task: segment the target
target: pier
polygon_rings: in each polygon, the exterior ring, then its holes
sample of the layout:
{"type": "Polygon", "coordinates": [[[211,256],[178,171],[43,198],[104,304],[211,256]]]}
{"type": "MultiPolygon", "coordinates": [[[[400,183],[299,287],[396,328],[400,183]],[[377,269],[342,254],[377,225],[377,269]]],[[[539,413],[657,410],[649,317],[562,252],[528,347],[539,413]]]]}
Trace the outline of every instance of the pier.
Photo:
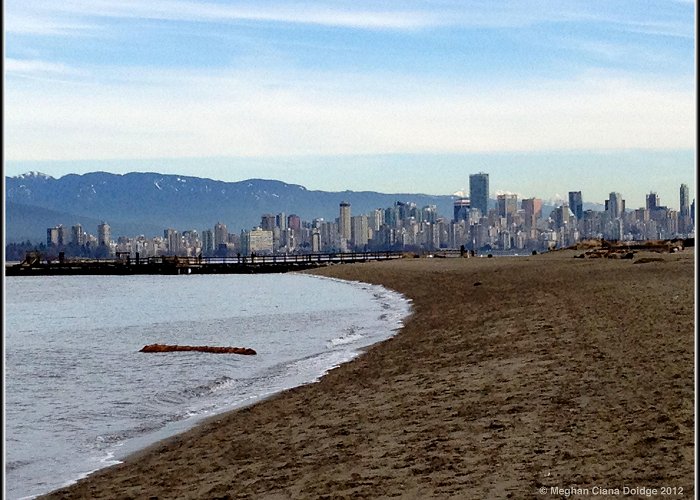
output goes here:
{"type": "Polygon", "coordinates": [[[322,253],[291,255],[257,255],[220,258],[212,257],[191,257],[165,256],[141,258],[123,254],[111,259],[69,259],[60,254],[58,260],[47,261],[35,252],[30,252],[23,262],[5,266],[5,276],[88,275],[115,275],[160,274],[174,275],[189,274],[237,274],[282,273],[338,264],[400,259],[405,255],[401,252],[322,253]]]}

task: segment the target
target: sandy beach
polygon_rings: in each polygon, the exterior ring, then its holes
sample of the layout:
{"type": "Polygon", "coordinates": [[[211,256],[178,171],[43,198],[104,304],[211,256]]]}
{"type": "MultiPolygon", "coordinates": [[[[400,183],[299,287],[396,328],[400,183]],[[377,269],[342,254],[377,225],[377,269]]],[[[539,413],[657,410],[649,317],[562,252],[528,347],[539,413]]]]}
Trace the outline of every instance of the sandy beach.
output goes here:
{"type": "MultiPolygon", "coordinates": [[[[582,488],[568,498],[611,498],[605,491],[654,487],[661,498],[661,488],[676,488],[668,498],[694,498],[694,249],[675,253],[638,253],[634,259],[574,259],[581,252],[563,251],[526,257],[405,259],[390,262],[339,265],[313,271],[321,275],[380,284],[402,293],[413,300],[414,313],[395,337],[371,348],[365,355],[328,373],[317,383],[291,390],[248,408],[221,415],[185,433],[155,445],[119,464],[42,498],[177,499],[272,498],[563,498],[558,488],[582,488]]],[[[624,498],[650,498],[639,492],[624,498]]]]}

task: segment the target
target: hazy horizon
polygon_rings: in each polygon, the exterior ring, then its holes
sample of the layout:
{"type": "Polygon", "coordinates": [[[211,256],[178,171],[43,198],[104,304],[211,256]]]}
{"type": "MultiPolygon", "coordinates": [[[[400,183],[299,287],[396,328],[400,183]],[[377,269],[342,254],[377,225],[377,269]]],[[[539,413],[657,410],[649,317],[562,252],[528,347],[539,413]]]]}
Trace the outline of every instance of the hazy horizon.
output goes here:
{"type": "Polygon", "coordinates": [[[4,152],[9,176],[36,169],[57,177],[69,172],[149,170],[231,181],[254,177],[272,178],[314,189],[398,191],[448,194],[468,187],[468,174],[482,170],[492,174],[491,188],[546,198],[581,189],[585,199],[602,200],[612,191],[622,192],[635,207],[644,203],[644,194],[654,189],[671,206],[681,182],[694,188],[696,141],[695,3],[681,0],[654,0],[640,4],[617,1],[498,2],[409,0],[399,3],[356,1],[277,2],[156,0],[149,2],[112,0],[48,3],[35,0],[5,2],[5,41],[4,152]]]}

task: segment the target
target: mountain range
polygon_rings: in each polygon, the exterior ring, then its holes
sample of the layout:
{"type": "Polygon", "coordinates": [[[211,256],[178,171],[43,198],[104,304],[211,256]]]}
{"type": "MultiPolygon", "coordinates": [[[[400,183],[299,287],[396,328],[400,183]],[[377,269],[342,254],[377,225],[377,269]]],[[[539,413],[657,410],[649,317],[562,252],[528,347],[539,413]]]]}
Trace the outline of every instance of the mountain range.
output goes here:
{"type": "MultiPolygon", "coordinates": [[[[143,235],[150,237],[163,234],[165,227],[179,230],[212,228],[218,222],[225,223],[231,233],[259,226],[262,214],[295,214],[308,221],[318,218],[333,221],[338,217],[340,202],[350,202],[353,215],[368,213],[377,208],[386,208],[398,201],[415,203],[419,206],[436,205],[439,213],[448,218],[452,217],[454,195],[435,195],[404,193],[391,194],[368,191],[353,191],[331,192],[307,189],[303,186],[274,180],[252,179],[236,182],[227,182],[197,177],[146,172],[119,174],[100,172],[66,175],[58,179],[35,171],[6,179],[5,192],[6,211],[5,232],[6,243],[28,241],[35,243],[45,241],[46,229],[61,224],[67,227],[80,223],[87,232],[96,234],[98,224],[105,220],[111,227],[113,237],[143,235]]],[[[544,205],[542,213],[546,218],[555,206],[544,205]]],[[[601,209],[598,204],[584,204],[584,208],[601,209]]],[[[490,199],[490,205],[495,207],[495,201],[490,199]]]]}
{"type": "Polygon", "coordinates": [[[58,178],[35,172],[6,178],[6,242],[27,241],[40,242],[45,240],[47,228],[62,224],[67,227],[80,223],[85,230],[95,234],[98,223],[105,221],[111,226],[113,236],[142,234],[149,236],[163,235],[163,229],[172,227],[179,230],[212,228],[218,222],[226,223],[231,233],[260,225],[261,214],[297,214],[304,220],[319,218],[333,221],[338,215],[340,202],[350,202],[353,215],[366,213],[377,208],[386,208],[397,201],[414,202],[420,207],[431,204],[436,205],[440,214],[451,216],[454,196],[438,196],[406,193],[390,194],[367,191],[359,192],[354,191],[332,192],[309,190],[302,186],[274,180],[253,179],[237,182],[227,182],[195,177],[154,173],[137,173],[119,174],[96,172],[79,175],[71,174],[58,178]]]}

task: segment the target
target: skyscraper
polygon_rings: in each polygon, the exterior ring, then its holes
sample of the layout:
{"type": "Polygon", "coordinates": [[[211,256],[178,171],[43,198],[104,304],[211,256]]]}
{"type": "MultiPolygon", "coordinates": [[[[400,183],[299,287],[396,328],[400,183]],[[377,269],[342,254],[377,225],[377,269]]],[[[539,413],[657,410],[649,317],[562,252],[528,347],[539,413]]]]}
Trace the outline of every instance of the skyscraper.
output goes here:
{"type": "Polygon", "coordinates": [[[220,222],[215,225],[214,230],[214,244],[217,250],[221,245],[226,245],[228,242],[228,235],[227,226],[220,222]]]}
{"type": "Polygon", "coordinates": [[[339,226],[339,232],[342,239],[343,237],[346,241],[350,241],[352,236],[351,217],[351,207],[350,203],[344,201],[340,203],[339,226]]]}
{"type": "Polygon", "coordinates": [[[361,251],[368,242],[368,236],[369,232],[368,223],[368,219],[366,215],[360,215],[358,216],[351,217],[352,244],[356,249],[361,251]]]}
{"type": "Polygon", "coordinates": [[[583,206],[582,195],[581,191],[571,191],[568,193],[569,197],[569,208],[575,216],[577,220],[581,220],[583,217],[583,206]]]}
{"type": "Polygon", "coordinates": [[[176,230],[172,228],[164,229],[164,239],[167,245],[168,252],[172,255],[176,255],[180,252],[181,244],[181,237],[180,233],[176,230]]]}
{"type": "Polygon", "coordinates": [[[681,184],[680,189],[680,207],[679,214],[680,232],[685,233],[690,232],[691,226],[692,224],[690,220],[690,211],[689,190],[687,184],[681,184]]]}
{"type": "Polygon", "coordinates": [[[616,219],[621,217],[625,210],[624,201],[621,194],[616,192],[611,192],[608,199],[606,203],[606,209],[611,219],[616,219]]]}
{"type": "Polygon", "coordinates": [[[261,222],[260,227],[264,230],[271,231],[275,228],[277,219],[273,214],[267,214],[261,215],[261,222]]]}
{"type": "Polygon", "coordinates": [[[646,195],[646,206],[647,210],[653,211],[654,210],[658,207],[660,206],[660,200],[659,195],[654,192],[650,192],[650,193],[646,195]]]}
{"type": "Polygon", "coordinates": [[[469,216],[469,212],[471,207],[470,198],[459,198],[454,201],[454,215],[453,220],[456,222],[462,220],[468,220],[469,216]]]}
{"type": "Polygon", "coordinates": [[[47,235],[46,242],[47,246],[58,246],[59,244],[59,237],[58,226],[55,227],[47,229],[47,235]]]}
{"type": "Polygon", "coordinates": [[[500,217],[506,217],[511,216],[517,212],[517,194],[501,194],[497,196],[498,213],[500,217]]]}
{"type": "Polygon", "coordinates": [[[72,227],[72,237],[71,242],[75,245],[81,245],[85,244],[85,234],[82,228],[82,224],[77,224],[72,227]]]}
{"type": "Polygon", "coordinates": [[[288,229],[295,230],[300,230],[301,228],[301,219],[297,214],[292,214],[287,217],[287,225],[288,229]]]}
{"type": "Polygon", "coordinates": [[[542,211],[542,200],[537,198],[531,198],[527,199],[522,199],[521,206],[525,213],[525,223],[527,227],[533,227],[536,225],[536,221],[541,217],[542,211]]]}
{"type": "Polygon", "coordinates": [[[97,232],[97,238],[99,246],[110,246],[111,242],[111,228],[106,222],[102,222],[102,223],[98,225],[97,232]]]}
{"type": "Polygon", "coordinates": [[[471,207],[480,209],[482,216],[486,216],[488,212],[489,182],[489,174],[481,172],[479,173],[470,175],[469,179],[471,207]]]}
{"type": "Polygon", "coordinates": [[[213,254],[215,248],[214,243],[214,236],[212,230],[207,229],[202,232],[202,252],[205,256],[209,256],[213,254]]]}

